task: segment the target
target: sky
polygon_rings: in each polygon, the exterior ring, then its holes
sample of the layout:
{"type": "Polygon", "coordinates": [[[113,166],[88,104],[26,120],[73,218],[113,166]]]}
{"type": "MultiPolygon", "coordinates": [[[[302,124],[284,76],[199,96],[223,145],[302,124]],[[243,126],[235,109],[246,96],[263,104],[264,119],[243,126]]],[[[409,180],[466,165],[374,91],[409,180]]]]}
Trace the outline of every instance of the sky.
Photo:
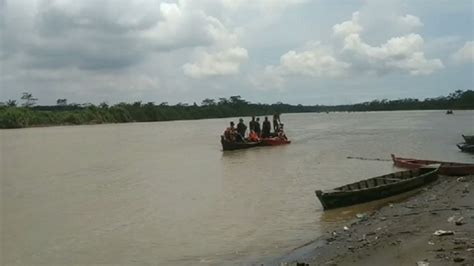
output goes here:
{"type": "Polygon", "coordinates": [[[0,0],[0,101],[11,99],[19,100],[23,91],[31,93],[44,105],[55,104],[57,99],[67,99],[69,103],[136,102],[200,103],[204,99],[239,95],[252,102],[268,103],[281,102],[296,104],[351,104],[375,99],[424,98],[446,95],[455,90],[474,89],[474,0],[464,0],[251,0],[0,0]]]}

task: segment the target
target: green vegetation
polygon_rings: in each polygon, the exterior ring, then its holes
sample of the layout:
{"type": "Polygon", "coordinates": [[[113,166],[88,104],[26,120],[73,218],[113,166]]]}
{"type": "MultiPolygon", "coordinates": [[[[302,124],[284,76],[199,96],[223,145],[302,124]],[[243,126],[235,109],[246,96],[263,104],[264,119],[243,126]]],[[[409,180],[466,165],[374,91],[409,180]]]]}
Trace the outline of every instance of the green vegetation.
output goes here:
{"type": "Polygon", "coordinates": [[[258,104],[247,102],[239,96],[232,96],[228,98],[210,99],[204,99],[200,105],[195,104],[191,105],[180,103],[172,106],[164,102],[158,105],[152,102],[145,103],[139,102],[131,103],[121,103],[111,106],[103,102],[97,106],[90,104],[67,104],[67,99],[58,99],[56,106],[34,106],[37,99],[28,93],[23,93],[22,98],[25,102],[18,108],[15,100],[9,100],[5,103],[0,103],[0,128],[19,128],[36,126],[59,125],[68,125],[137,122],[181,120],[233,117],[239,116],[266,115],[277,113],[350,111],[422,110],[445,109],[474,109],[474,91],[470,90],[464,91],[458,90],[444,97],[428,98],[421,101],[417,99],[377,100],[351,105],[324,106],[320,105],[311,106],[295,105],[281,103],[271,104],[258,104]]]}

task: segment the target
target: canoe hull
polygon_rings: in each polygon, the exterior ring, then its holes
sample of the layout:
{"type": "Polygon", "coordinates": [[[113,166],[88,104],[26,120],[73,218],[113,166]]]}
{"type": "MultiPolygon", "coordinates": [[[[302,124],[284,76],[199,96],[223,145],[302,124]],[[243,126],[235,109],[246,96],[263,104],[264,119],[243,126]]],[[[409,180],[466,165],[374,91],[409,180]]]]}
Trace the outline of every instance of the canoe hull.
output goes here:
{"type": "Polygon", "coordinates": [[[226,140],[222,135],[221,137],[221,142],[223,151],[228,151],[235,150],[246,149],[255,147],[259,146],[261,142],[230,142],[226,140]]]}
{"type": "Polygon", "coordinates": [[[474,144],[462,143],[458,144],[457,145],[457,146],[461,151],[466,152],[474,153],[474,144]]]}
{"type": "Polygon", "coordinates": [[[291,141],[278,138],[279,137],[274,137],[270,138],[263,138],[261,141],[261,146],[275,146],[289,144],[291,143],[291,141]]]}
{"type": "MultiPolygon", "coordinates": [[[[434,181],[438,178],[438,168],[427,168],[426,171],[417,176],[386,184],[380,184],[380,185],[368,188],[358,189],[348,191],[340,190],[333,190],[325,191],[317,190],[316,194],[322,205],[325,210],[330,209],[348,206],[380,199],[395,195],[412,190],[434,181]]],[[[396,173],[395,174],[407,175],[419,170],[409,170],[396,173]]],[[[378,177],[361,181],[362,182],[375,179],[384,180],[385,176],[378,177]]],[[[346,186],[357,184],[355,183],[346,186]]]]}
{"type": "Polygon", "coordinates": [[[392,159],[395,166],[408,169],[416,169],[423,166],[433,164],[441,164],[439,171],[439,174],[445,175],[456,176],[460,176],[465,175],[474,174],[474,164],[461,163],[451,162],[438,161],[428,160],[422,160],[407,158],[397,157],[392,154],[392,159]]]}

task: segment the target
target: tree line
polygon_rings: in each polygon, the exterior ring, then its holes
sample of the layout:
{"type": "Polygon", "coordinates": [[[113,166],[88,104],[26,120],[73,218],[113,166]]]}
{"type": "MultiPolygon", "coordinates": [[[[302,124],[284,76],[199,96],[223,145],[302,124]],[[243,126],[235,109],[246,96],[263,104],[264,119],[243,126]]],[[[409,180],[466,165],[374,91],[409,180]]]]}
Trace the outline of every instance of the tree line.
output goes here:
{"type": "Polygon", "coordinates": [[[474,90],[457,90],[447,96],[443,96],[421,100],[411,98],[392,100],[383,99],[349,105],[336,105],[332,106],[318,105],[307,106],[286,104],[281,102],[270,104],[252,103],[245,100],[240,96],[232,96],[228,98],[222,98],[214,99],[206,98],[199,104],[179,103],[171,106],[166,101],[158,104],[151,102],[118,103],[113,106],[103,102],[98,105],[88,103],[84,104],[68,104],[66,99],[58,99],[56,105],[46,106],[36,105],[37,99],[30,93],[23,93],[21,97],[23,103],[19,104],[14,100],[9,100],[5,102],[0,102],[0,128],[19,128],[36,126],[114,123],[161,121],[233,117],[240,116],[255,116],[270,115],[276,113],[332,112],[337,111],[378,111],[411,110],[458,109],[474,109],[474,90]]]}

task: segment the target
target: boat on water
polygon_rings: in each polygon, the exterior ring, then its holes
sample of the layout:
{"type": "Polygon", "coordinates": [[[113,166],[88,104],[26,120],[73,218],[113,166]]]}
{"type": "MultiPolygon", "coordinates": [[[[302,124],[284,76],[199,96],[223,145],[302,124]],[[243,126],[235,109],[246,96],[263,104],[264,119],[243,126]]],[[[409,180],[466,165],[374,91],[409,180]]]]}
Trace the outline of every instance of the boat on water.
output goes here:
{"type": "Polygon", "coordinates": [[[447,109],[446,114],[450,115],[448,114],[453,114],[453,111],[452,110],[448,110],[447,109]]]}
{"type": "Polygon", "coordinates": [[[440,161],[430,160],[424,160],[408,158],[396,157],[395,155],[391,154],[392,159],[395,166],[403,168],[411,169],[415,169],[426,165],[435,164],[440,164],[439,174],[455,176],[474,174],[474,164],[463,163],[451,162],[440,161]]]}
{"type": "Polygon", "coordinates": [[[474,153],[474,144],[464,143],[461,143],[457,144],[457,146],[461,151],[466,152],[474,153]]]}
{"type": "Polygon", "coordinates": [[[245,149],[259,146],[261,143],[261,141],[256,142],[244,141],[246,142],[229,141],[223,136],[221,136],[221,141],[222,147],[224,151],[234,150],[245,149]]]}
{"type": "Polygon", "coordinates": [[[438,178],[439,164],[437,165],[428,165],[415,169],[403,171],[375,177],[346,185],[329,190],[316,190],[315,192],[322,205],[325,210],[329,209],[342,207],[375,200],[391,196],[412,190],[434,181],[438,178]]]}
{"type": "Polygon", "coordinates": [[[462,136],[467,144],[474,144],[474,135],[462,135],[462,136]]]}
{"type": "Polygon", "coordinates": [[[221,142],[223,151],[237,150],[242,149],[246,149],[261,146],[274,146],[283,145],[291,143],[291,141],[277,137],[263,138],[258,141],[251,141],[247,140],[244,142],[233,141],[229,141],[223,136],[221,136],[221,142]]]}

